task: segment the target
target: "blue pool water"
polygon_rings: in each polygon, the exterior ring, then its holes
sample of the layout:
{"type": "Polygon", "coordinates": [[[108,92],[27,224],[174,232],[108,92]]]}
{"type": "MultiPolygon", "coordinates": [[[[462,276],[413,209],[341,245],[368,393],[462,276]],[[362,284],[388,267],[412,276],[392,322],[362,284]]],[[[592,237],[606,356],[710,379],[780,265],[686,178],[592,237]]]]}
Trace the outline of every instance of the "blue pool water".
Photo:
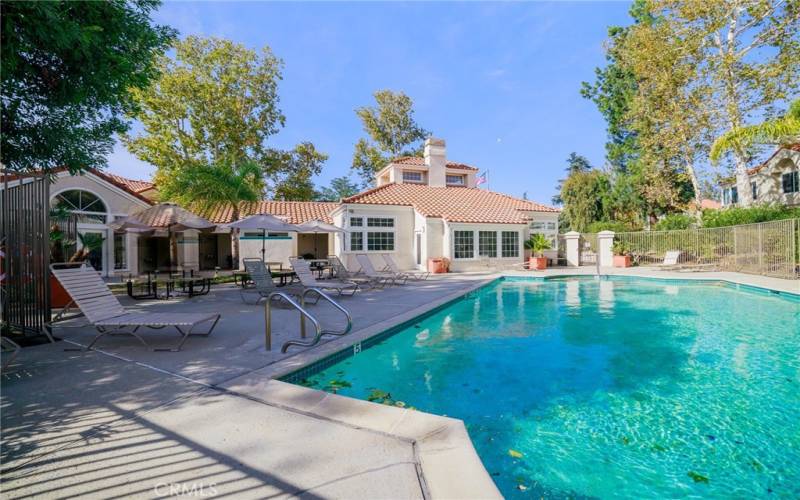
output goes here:
{"type": "Polygon", "coordinates": [[[299,382],[348,396],[413,407],[419,410],[463,419],[481,459],[505,497],[598,497],[651,498],[698,496],[709,498],[800,498],[800,302],[782,296],[738,290],[726,285],[627,279],[502,280],[481,289],[371,347],[299,382]]]}

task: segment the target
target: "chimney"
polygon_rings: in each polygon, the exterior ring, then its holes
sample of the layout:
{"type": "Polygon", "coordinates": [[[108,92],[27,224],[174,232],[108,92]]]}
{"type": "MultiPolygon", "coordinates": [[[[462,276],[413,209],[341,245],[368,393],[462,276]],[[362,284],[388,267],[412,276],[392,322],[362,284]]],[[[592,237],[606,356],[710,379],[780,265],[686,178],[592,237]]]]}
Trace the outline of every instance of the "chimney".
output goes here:
{"type": "Polygon", "coordinates": [[[428,169],[428,184],[433,187],[446,187],[446,152],[445,141],[442,139],[438,139],[430,136],[424,143],[424,159],[428,169]]]}

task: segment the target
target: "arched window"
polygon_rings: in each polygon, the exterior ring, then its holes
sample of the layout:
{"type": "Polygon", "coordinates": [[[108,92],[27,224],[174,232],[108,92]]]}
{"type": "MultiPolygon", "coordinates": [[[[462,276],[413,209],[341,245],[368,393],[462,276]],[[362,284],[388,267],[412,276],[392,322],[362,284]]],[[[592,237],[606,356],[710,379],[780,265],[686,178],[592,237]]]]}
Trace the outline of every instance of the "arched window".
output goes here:
{"type": "Polygon", "coordinates": [[[51,201],[51,208],[66,210],[77,215],[79,222],[102,223],[106,223],[107,208],[102,200],[94,194],[87,191],[76,189],[61,192],[54,196],[51,201]]]}

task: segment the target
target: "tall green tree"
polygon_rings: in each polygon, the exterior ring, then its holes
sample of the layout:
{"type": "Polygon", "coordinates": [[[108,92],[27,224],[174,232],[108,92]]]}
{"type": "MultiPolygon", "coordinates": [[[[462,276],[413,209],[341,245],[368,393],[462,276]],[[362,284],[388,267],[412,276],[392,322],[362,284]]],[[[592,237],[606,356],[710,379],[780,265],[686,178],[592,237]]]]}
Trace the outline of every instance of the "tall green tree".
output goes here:
{"type": "Polygon", "coordinates": [[[331,180],[330,186],[321,188],[315,195],[315,199],[318,201],[324,201],[337,202],[344,198],[351,197],[359,192],[359,186],[347,176],[341,176],[331,180]]]}
{"type": "MultiPolygon", "coordinates": [[[[576,173],[588,172],[593,168],[585,157],[574,152],[572,152],[567,159],[568,166],[565,170],[568,177],[576,173]]],[[[562,186],[566,179],[560,179],[557,184],[556,188],[557,194],[552,197],[552,203],[558,205],[563,205],[563,200],[561,196],[562,186]]]]}
{"type": "Polygon", "coordinates": [[[394,92],[390,90],[381,90],[373,93],[377,105],[358,108],[355,112],[362,122],[363,128],[368,137],[360,139],[356,144],[351,168],[361,177],[363,185],[367,186],[373,182],[374,174],[382,168],[391,160],[400,156],[422,156],[422,142],[430,133],[418,125],[413,117],[413,103],[410,97],[402,92],[394,92]]]}
{"type": "MultiPolygon", "coordinates": [[[[189,208],[203,212],[221,205],[229,210],[234,221],[240,219],[240,203],[244,201],[258,201],[262,196],[264,185],[262,167],[250,160],[236,162],[196,163],[189,168],[173,169],[173,175],[163,177],[159,185],[159,195],[162,200],[171,200],[189,208]]],[[[239,246],[237,234],[231,233],[234,266],[238,267],[239,246]]]]}
{"type": "Polygon", "coordinates": [[[190,36],[176,44],[174,58],[163,56],[159,58],[160,76],[147,89],[135,89],[132,94],[139,109],[131,116],[142,123],[143,130],[140,134],[123,136],[122,140],[130,151],[140,159],[156,166],[155,182],[162,185],[183,170],[195,168],[199,165],[228,165],[235,169],[241,165],[253,163],[260,166],[267,181],[274,181],[284,163],[274,159],[275,150],[266,143],[284,124],[285,118],[279,107],[278,87],[283,63],[266,46],[259,52],[225,39],[190,36]]]}
{"type": "MultiPolygon", "coordinates": [[[[626,37],[631,27],[611,26],[608,30],[608,40],[606,44],[606,65],[595,69],[595,82],[582,82],[581,96],[594,102],[607,124],[606,158],[613,169],[618,172],[627,172],[633,162],[637,161],[640,155],[640,149],[635,131],[630,124],[629,112],[638,88],[636,74],[620,59],[625,56],[622,51],[626,37]]],[[[629,11],[634,25],[642,23],[650,24],[653,20],[645,0],[635,0],[629,11]]]]}
{"type": "Polygon", "coordinates": [[[115,0],[100,2],[77,2],[63,0],[46,2],[24,1],[0,2],[0,39],[2,72],[2,138],[0,160],[5,167],[15,171],[50,170],[64,165],[74,173],[88,167],[103,168],[114,143],[113,135],[127,130],[129,124],[121,117],[134,106],[128,89],[144,89],[157,74],[156,57],[169,46],[176,33],[172,28],[152,23],[151,15],[161,2],[154,0],[115,0]]]}
{"type": "Polygon", "coordinates": [[[611,184],[608,174],[597,170],[574,172],[563,181],[561,188],[560,195],[564,205],[561,215],[562,220],[568,229],[585,233],[590,223],[609,219],[606,208],[606,204],[611,190],[611,184]]]}
{"type": "Polygon", "coordinates": [[[328,155],[317,150],[311,142],[304,142],[297,145],[293,150],[277,155],[280,161],[286,163],[277,170],[283,172],[274,188],[274,198],[279,200],[302,201],[310,201],[314,199],[316,194],[313,182],[313,177],[321,172],[324,162],[328,160],[328,155]]]}
{"type": "MultiPolygon", "coordinates": [[[[775,106],[796,96],[800,85],[800,3],[796,0],[651,0],[651,11],[659,20],[657,26],[662,41],[644,49],[681,65],[688,73],[670,83],[677,87],[671,107],[660,108],[673,117],[665,123],[679,130],[681,124],[707,133],[712,137],[743,128],[750,117],[774,118],[775,106]],[[696,123],[685,124],[687,111],[691,111],[690,118],[703,117],[696,123]]],[[[731,154],[740,196],[745,203],[751,201],[746,171],[754,151],[737,142],[732,145],[731,154]]],[[[650,76],[667,82],[675,76],[665,71],[650,76]]],[[[708,157],[710,142],[703,145],[704,157],[708,157]]]]}

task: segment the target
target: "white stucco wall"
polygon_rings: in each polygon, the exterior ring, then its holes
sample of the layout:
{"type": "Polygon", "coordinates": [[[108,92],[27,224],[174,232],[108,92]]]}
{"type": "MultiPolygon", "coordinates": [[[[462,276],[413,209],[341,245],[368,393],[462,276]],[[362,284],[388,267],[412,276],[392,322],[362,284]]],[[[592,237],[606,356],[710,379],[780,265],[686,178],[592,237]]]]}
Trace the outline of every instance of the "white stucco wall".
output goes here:
{"type": "MultiPolygon", "coordinates": [[[[800,167],[800,152],[788,150],[782,150],[770,163],[769,165],[750,177],[750,180],[757,183],[758,197],[755,201],[755,204],[769,204],[800,205],[800,192],[788,193],[784,193],[782,189],[782,175],[793,171],[797,171],[800,167]]],[[[739,199],[744,199],[740,194],[739,199]]]]}
{"type": "Polygon", "coordinates": [[[334,212],[334,221],[337,226],[346,228],[348,232],[345,236],[349,241],[349,231],[367,231],[371,229],[377,231],[391,230],[388,228],[351,228],[349,223],[350,217],[363,217],[366,225],[366,217],[392,217],[394,221],[394,251],[367,251],[367,243],[365,238],[363,250],[359,251],[351,251],[346,239],[343,251],[340,243],[336,237],[333,244],[340,258],[347,268],[354,271],[360,268],[355,258],[355,254],[368,254],[377,270],[386,266],[380,254],[385,253],[391,253],[400,268],[405,269],[414,268],[414,244],[415,216],[413,208],[401,206],[367,205],[352,204],[343,206],[343,212],[334,212]]]}
{"type": "MultiPolygon", "coordinates": [[[[289,239],[267,239],[263,241],[265,252],[265,261],[270,262],[281,262],[285,268],[289,266],[289,257],[297,255],[296,251],[297,245],[297,233],[289,233],[289,239]]],[[[261,258],[262,243],[262,239],[250,239],[243,237],[244,232],[240,234],[239,241],[240,260],[247,258],[261,258]]]]}

